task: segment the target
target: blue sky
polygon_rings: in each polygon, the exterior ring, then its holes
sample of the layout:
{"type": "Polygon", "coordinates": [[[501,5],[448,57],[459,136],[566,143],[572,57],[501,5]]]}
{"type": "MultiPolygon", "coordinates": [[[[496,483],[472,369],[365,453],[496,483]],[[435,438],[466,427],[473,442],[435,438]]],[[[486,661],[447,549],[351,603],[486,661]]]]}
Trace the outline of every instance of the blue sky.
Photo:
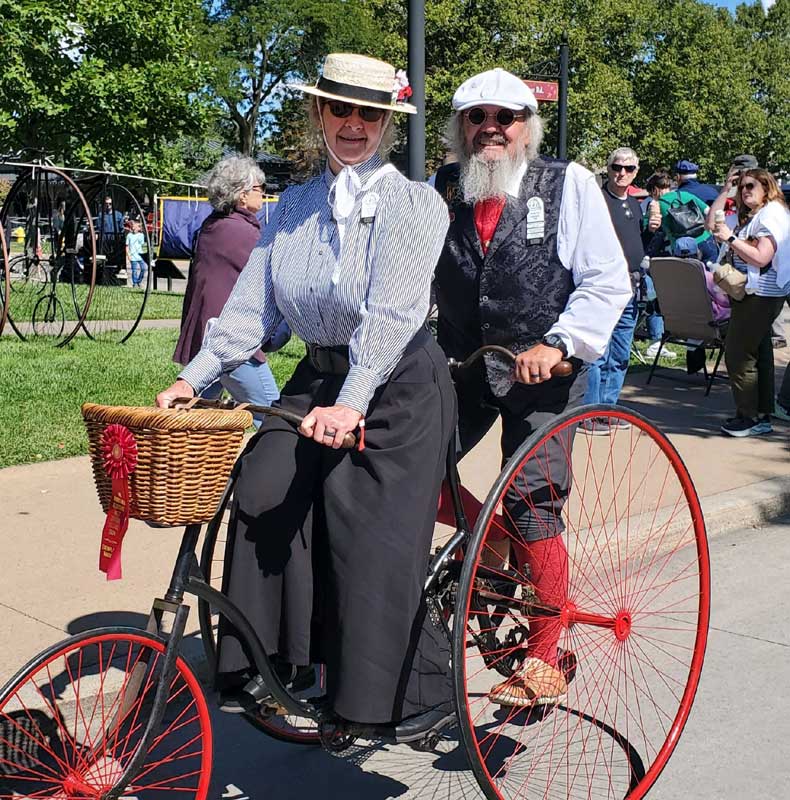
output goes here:
{"type": "Polygon", "coordinates": [[[745,1],[749,5],[759,4],[760,0],[707,0],[710,4],[734,10],[738,5],[745,1]]]}

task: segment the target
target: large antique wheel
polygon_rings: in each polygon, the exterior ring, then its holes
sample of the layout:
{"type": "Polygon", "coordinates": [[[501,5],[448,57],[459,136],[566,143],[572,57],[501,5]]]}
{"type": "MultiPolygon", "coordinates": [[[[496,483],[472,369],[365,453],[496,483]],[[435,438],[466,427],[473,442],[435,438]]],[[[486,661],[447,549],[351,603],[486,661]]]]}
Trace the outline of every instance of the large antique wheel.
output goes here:
{"type": "Polygon", "coordinates": [[[615,800],[642,798],[657,779],[673,751],[689,715],[701,673],[709,620],[710,580],[706,532],[698,498],[686,468],[669,440],[642,416],[620,407],[589,406],[561,414],[549,425],[537,431],[508,463],[489,495],[477,523],[461,572],[453,636],[455,681],[462,737],[480,787],[490,800],[560,799],[597,797],[615,800]],[[537,648],[563,676],[553,694],[536,695],[533,691],[537,648]],[[480,593],[489,598],[486,613],[493,643],[480,647],[480,593]],[[511,540],[511,561],[497,562],[503,538],[511,540]],[[503,680],[499,662],[505,662],[512,675],[503,680]],[[552,552],[552,581],[547,583],[549,556],[552,552]],[[544,553],[545,563],[535,563],[535,553],[544,553]],[[526,545],[518,531],[530,531],[526,545]]]}

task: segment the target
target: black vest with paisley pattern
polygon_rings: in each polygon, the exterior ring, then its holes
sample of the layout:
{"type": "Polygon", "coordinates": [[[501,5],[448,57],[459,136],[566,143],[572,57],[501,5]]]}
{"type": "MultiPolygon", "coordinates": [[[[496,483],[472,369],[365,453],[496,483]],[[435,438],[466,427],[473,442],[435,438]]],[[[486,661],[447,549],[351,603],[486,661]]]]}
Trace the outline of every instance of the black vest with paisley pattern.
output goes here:
{"type": "MultiPolygon", "coordinates": [[[[560,260],[557,249],[558,222],[567,162],[540,157],[531,161],[523,178],[518,201],[508,196],[490,246],[484,255],[475,225],[473,206],[463,201],[458,184],[460,170],[458,164],[449,164],[438,171],[435,186],[448,203],[451,221],[445,245],[436,268],[434,289],[438,310],[438,342],[448,356],[462,360],[483,344],[498,344],[520,353],[539,342],[562,313],[574,288],[573,275],[560,260]]],[[[504,396],[513,386],[513,366],[496,355],[485,355],[488,384],[495,396],[504,396]]]]}

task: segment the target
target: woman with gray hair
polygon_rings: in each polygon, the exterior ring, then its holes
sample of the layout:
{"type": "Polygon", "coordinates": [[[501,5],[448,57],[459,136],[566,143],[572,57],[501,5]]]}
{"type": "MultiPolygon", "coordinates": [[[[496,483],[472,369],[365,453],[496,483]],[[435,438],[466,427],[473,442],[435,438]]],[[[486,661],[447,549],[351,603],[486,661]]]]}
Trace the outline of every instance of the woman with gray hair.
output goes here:
{"type": "MultiPolygon", "coordinates": [[[[199,352],[208,321],[218,317],[260,236],[260,225],[257,214],[263,206],[265,175],[252,158],[232,156],[220,161],[210,173],[208,181],[208,196],[214,211],[201,225],[193,245],[193,255],[182,314],[181,333],[172,359],[185,366],[199,352]]],[[[279,397],[279,391],[262,349],[258,349],[253,355],[230,371],[226,372],[202,391],[202,397],[217,398],[224,387],[236,401],[268,406],[279,397]]],[[[282,325],[263,349],[274,350],[283,346],[291,335],[287,325],[282,325]]],[[[256,418],[256,426],[260,425],[261,419],[256,418]]]]}

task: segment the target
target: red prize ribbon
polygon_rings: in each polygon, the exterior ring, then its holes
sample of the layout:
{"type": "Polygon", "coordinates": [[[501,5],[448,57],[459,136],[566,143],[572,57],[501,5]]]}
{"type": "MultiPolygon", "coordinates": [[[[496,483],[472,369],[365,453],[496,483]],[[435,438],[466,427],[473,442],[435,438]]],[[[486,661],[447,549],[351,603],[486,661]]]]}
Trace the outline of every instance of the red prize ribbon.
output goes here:
{"type": "Polygon", "coordinates": [[[129,485],[128,478],[135,470],[137,463],[137,445],[133,434],[124,426],[117,424],[110,424],[103,432],[101,442],[103,465],[112,482],[112,496],[102,534],[99,563],[99,569],[107,574],[107,581],[121,579],[121,545],[128,526],[130,508],[129,485]]]}

